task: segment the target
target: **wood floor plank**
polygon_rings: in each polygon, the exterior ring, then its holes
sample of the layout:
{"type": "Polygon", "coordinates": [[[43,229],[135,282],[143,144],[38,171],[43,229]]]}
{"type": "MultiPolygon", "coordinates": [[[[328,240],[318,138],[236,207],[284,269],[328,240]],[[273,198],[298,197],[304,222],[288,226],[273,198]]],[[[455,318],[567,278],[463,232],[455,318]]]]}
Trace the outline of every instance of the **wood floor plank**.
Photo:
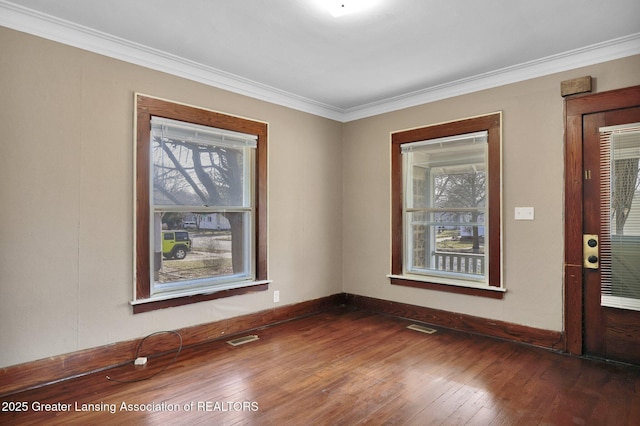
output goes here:
{"type": "Polygon", "coordinates": [[[358,310],[338,309],[323,313],[251,332],[259,336],[258,341],[235,347],[221,341],[185,348],[174,363],[152,379],[131,383],[107,381],[106,375],[119,380],[142,378],[162,369],[171,362],[172,354],[150,358],[147,366],[140,368],[129,365],[5,397],[1,401],[0,424],[129,424],[314,425],[510,425],[565,424],[640,425],[640,368],[571,357],[535,347],[438,328],[436,333],[430,335],[406,329],[410,321],[358,310]],[[26,411],[16,412],[16,403],[26,403],[26,411]],[[57,407],[68,407],[68,411],[50,411],[57,407]]]}

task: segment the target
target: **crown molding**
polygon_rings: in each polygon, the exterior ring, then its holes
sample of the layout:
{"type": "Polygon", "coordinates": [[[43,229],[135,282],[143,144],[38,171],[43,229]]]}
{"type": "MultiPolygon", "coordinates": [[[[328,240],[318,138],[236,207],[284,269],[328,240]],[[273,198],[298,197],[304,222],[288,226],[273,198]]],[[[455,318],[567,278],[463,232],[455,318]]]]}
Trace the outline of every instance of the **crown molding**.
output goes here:
{"type": "Polygon", "coordinates": [[[531,61],[443,84],[430,87],[402,95],[344,110],[342,120],[346,122],[399,110],[440,100],[531,79],[630,56],[640,54],[640,32],[631,35],[531,61]]]}
{"type": "Polygon", "coordinates": [[[19,31],[116,59],[173,75],[264,101],[342,122],[343,109],[339,108],[285,91],[174,55],[166,52],[155,49],[87,27],[8,2],[4,0],[0,0],[0,25],[19,31]]]}
{"type": "Polygon", "coordinates": [[[536,60],[401,95],[346,109],[330,105],[251,80],[171,54],[11,3],[5,0],[0,0],[0,25],[12,29],[113,58],[275,104],[338,121],[347,122],[499,86],[633,55],[640,54],[640,33],[635,34],[536,60]]]}

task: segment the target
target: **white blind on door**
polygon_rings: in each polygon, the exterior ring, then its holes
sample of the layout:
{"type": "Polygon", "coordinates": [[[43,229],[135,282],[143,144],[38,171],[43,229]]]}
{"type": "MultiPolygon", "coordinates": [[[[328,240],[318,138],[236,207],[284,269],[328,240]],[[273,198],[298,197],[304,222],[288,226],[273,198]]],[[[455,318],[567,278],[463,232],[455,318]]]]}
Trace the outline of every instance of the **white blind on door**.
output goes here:
{"type": "Polygon", "coordinates": [[[600,247],[601,286],[601,305],[626,309],[640,310],[640,173],[639,169],[640,155],[640,123],[600,128],[601,156],[600,184],[601,188],[601,224],[600,247]]]}

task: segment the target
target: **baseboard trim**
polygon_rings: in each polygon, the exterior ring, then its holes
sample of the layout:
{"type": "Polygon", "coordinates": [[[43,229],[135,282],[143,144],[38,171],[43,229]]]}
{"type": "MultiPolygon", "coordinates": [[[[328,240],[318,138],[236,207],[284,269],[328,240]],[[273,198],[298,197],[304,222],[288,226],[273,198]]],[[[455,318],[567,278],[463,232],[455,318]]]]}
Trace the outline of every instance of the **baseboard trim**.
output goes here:
{"type": "MultiPolygon", "coordinates": [[[[231,336],[322,312],[342,306],[418,321],[440,327],[543,347],[548,349],[561,351],[564,346],[563,333],[478,317],[352,294],[342,293],[317,299],[275,308],[211,323],[189,327],[177,330],[182,337],[184,348],[218,340],[227,339],[231,336]]],[[[51,357],[0,369],[0,397],[102,371],[132,362],[139,339],[136,339],[51,357]]]]}
{"type": "Polygon", "coordinates": [[[562,352],[564,345],[562,332],[536,328],[505,322],[418,306],[397,302],[350,294],[346,294],[345,299],[348,306],[397,317],[404,318],[459,331],[524,343],[562,352]]]}
{"type": "MultiPolygon", "coordinates": [[[[136,339],[78,351],[12,366],[0,368],[0,398],[5,396],[105,370],[132,362],[139,340],[136,339]]],[[[182,337],[183,346],[187,347],[228,338],[235,335],[268,326],[325,311],[344,304],[344,294],[336,294],[331,296],[280,307],[206,324],[189,327],[177,330],[182,337]]]]}

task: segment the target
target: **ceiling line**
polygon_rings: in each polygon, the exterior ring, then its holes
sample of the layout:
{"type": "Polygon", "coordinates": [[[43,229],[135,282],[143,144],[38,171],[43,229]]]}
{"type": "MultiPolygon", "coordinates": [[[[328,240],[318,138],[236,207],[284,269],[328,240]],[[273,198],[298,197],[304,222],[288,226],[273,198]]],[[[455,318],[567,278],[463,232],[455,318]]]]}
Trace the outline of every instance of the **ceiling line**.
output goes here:
{"type": "Polygon", "coordinates": [[[394,97],[344,110],[344,121],[350,121],[440,100],[544,76],[604,62],[640,54],[640,32],[630,35],[542,58],[511,66],[481,74],[422,89],[394,97]]]}
{"type": "Polygon", "coordinates": [[[350,108],[341,108],[311,99],[251,80],[162,51],[5,1],[0,0],[0,25],[9,28],[134,64],[282,106],[342,122],[346,122],[394,111],[418,105],[568,70],[640,54],[640,33],[634,34],[532,61],[397,96],[350,108]]]}

